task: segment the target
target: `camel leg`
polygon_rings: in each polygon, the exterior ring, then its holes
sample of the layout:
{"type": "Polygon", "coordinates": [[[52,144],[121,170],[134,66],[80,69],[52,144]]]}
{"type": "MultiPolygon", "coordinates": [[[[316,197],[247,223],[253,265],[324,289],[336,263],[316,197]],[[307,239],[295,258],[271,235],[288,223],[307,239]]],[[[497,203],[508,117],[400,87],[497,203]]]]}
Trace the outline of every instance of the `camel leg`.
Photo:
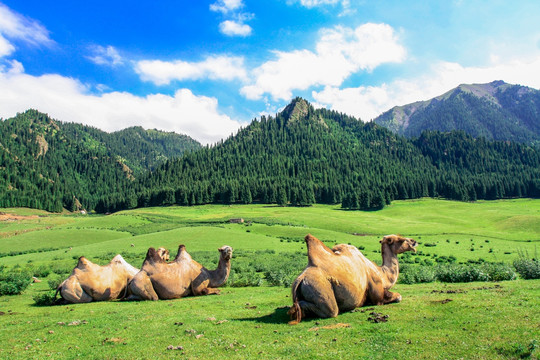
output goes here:
{"type": "Polygon", "coordinates": [[[208,287],[210,281],[208,280],[207,280],[200,282],[196,279],[191,283],[192,292],[194,296],[207,295],[218,295],[220,292],[220,290],[216,288],[212,288],[208,287]]]}
{"type": "Polygon", "coordinates": [[[65,300],[70,303],[88,303],[93,300],[91,296],[85,292],[81,286],[79,281],[75,276],[71,276],[64,281],[60,287],[60,291],[61,297],[65,300]]]}
{"type": "Polygon", "coordinates": [[[321,279],[321,281],[313,281],[311,278],[309,282],[304,280],[300,286],[300,291],[302,300],[298,301],[298,304],[302,310],[303,317],[307,314],[312,314],[322,318],[332,318],[338,316],[339,310],[334,294],[333,288],[331,283],[325,279],[321,279]]]}
{"type": "Polygon", "coordinates": [[[399,293],[395,292],[391,292],[387,290],[385,290],[384,293],[384,304],[395,303],[393,302],[397,303],[401,302],[402,298],[402,297],[399,293]]]}
{"type": "Polygon", "coordinates": [[[139,271],[128,285],[130,294],[127,300],[150,300],[157,301],[159,298],[154,289],[152,283],[148,274],[144,271],[139,271]]]}
{"type": "MultiPolygon", "coordinates": [[[[383,288],[382,283],[378,282],[374,284],[371,284],[369,288],[369,296],[370,304],[375,305],[382,305],[396,302],[400,302],[402,298],[400,294],[396,292],[391,292],[383,288]]],[[[367,303],[363,305],[368,305],[367,303]]]]}

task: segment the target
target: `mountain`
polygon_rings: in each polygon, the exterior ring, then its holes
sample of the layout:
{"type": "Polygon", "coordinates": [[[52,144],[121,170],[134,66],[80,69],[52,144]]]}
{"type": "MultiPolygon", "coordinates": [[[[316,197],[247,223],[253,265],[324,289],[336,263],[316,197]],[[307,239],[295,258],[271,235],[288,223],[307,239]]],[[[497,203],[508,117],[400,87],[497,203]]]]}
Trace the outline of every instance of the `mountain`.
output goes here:
{"type": "Polygon", "coordinates": [[[174,144],[175,135],[133,128],[111,134],[78,124],[64,124],[32,109],[0,123],[0,207],[25,206],[53,211],[86,209],[104,213],[133,208],[150,206],[249,203],[256,202],[281,205],[308,206],[314,203],[341,204],[344,209],[379,209],[397,199],[412,199],[428,196],[460,200],[493,199],[513,197],[540,197],[540,151],[536,147],[509,141],[490,141],[485,138],[474,138],[463,131],[441,132],[437,131],[425,132],[410,140],[373,122],[365,123],[344,114],[324,109],[316,109],[304,99],[296,98],[280,113],[254,120],[236,134],[214,145],[184,152],[181,157],[172,157],[158,165],[159,160],[147,161],[151,154],[161,154],[181,147],[174,144]],[[131,164],[156,167],[151,171],[134,172],[131,164]]]}
{"type": "Polygon", "coordinates": [[[377,117],[374,122],[386,127],[394,132],[407,137],[418,137],[422,131],[427,130],[447,131],[462,130],[474,137],[484,137],[489,140],[512,141],[536,145],[540,144],[540,91],[528,87],[508,84],[502,81],[495,81],[485,84],[461,85],[444,94],[430,100],[417,102],[402,106],[397,106],[377,117]]]}
{"type": "Polygon", "coordinates": [[[185,136],[153,130],[146,131],[141,128],[131,128],[109,134],[94,128],[77,124],[59,122],[35,110],[29,110],[12,118],[0,121],[0,170],[0,203],[0,207],[24,206],[44,209],[52,211],[88,209],[93,210],[100,198],[109,193],[124,191],[131,186],[134,179],[155,166],[171,157],[180,156],[184,151],[199,148],[200,144],[185,136]]]}
{"type": "Polygon", "coordinates": [[[166,132],[158,130],[146,130],[141,127],[131,127],[116,132],[108,133],[92,127],[74,123],[63,123],[62,128],[69,137],[76,139],[90,139],[103,145],[110,153],[119,157],[120,161],[126,165],[133,173],[135,177],[142,175],[146,171],[155,169],[160,164],[171,158],[180,157],[184,152],[196,150],[202,147],[200,143],[186,135],[179,134],[172,132],[166,132]]]}
{"type": "Polygon", "coordinates": [[[136,203],[138,207],[169,205],[194,205],[210,203],[228,204],[257,202],[304,206],[316,203],[339,204],[348,209],[379,209],[396,199],[412,199],[426,196],[465,200],[488,199],[521,196],[540,196],[540,154],[537,149],[517,143],[495,142],[474,138],[462,132],[428,132],[413,140],[408,140],[375,123],[363,123],[352,117],[334,111],[315,109],[304,99],[297,98],[281,112],[273,116],[263,116],[224,141],[166,162],[134,183],[133,192],[112,194],[104,198],[97,208],[101,211],[115,211],[132,207],[136,203]]]}

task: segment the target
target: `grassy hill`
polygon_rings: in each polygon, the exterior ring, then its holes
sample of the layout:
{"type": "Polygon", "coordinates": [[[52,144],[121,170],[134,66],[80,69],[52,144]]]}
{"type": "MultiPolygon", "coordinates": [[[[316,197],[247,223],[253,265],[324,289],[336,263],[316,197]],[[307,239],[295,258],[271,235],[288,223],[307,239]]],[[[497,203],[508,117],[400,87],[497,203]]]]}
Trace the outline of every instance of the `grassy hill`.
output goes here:
{"type": "MultiPolygon", "coordinates": [[[[380,262],[380,238],[385,234],[398,233],[415,238],[420,242],[415,258],[432,260],[434,268],[438,258],[456,256],[456,263],[484,261],[512,263],[522,251],[534,255],[540,240],[540,201],[528,199],[481,201],[471,203],[422,199],[396,202],[379,212],[345,211],[336,206],[322,205],[302,208],[255,205],[219,205],[149,208],[126,211],[107,216],[58,215],[19,209],[0,209],[3,213],[17,213],[28,218],[0,222],[0,267],[31,269],[45,281],[31,285],[22,295],[0,297],[0,328],[4,330],[0,339],[0,357],[5,358],[167,358],[180,355],[195,359],[213,357],[239,359],[256,357],[264,359],[334,357],[346,359],[437,358],[482,358],[499,359],[537,357],[537,344],[540,333],[535,319],[540,307],[540,280],[522,280],[449,284],[437,282],[409,285],[398,283],[393,289],[404,296],[400,304],[359,309],[333,319],[304,321],[297,326],[287,326],[287,306],[291,304],[290,289],[282,285],[301,272],[307,262],[303,237],[310,232],[331,246],[336,243],[350,243],[359,247],[371,259],[380,262]],[[185,244],[193,258],[210,268],[216,267],[219,246],[226,244],[234,247],[231,275],[220,296],[192,297],[170,301],[97,303],[61,306],[34,306],[33,296],[49,293],[47,281],[66,278],[81,254],[100,264],[105,264],[118,252],[136,267],[141,266],[147,247],[166,246],[174,255],[179,244],[185,244]],[[372,312],[388,316],[388,322],[374,323],[369,320],[372,312]],[[243,224],[229,223],[230,218],[244,218],[243,224]],[[169,346],[183,348],[169,351],[169,346]]],[[[405,268],[405,257],[400,257],[401,266],[405,268]]]]}

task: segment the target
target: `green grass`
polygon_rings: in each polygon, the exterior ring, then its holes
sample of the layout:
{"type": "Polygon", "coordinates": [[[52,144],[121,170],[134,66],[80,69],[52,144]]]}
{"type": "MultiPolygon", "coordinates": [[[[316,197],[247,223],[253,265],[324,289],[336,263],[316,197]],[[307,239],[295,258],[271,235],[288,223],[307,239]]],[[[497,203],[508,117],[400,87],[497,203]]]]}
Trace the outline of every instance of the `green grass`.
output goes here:
{"type": "Polygon", "coordinates": [[[5,314],[0,317],[0,358],[79,358],[92,359],[115,358],[169,358],[182,353],[190,359],[223,358],[304,359],[336,357],[346,359],[440,358],[495,359],[519,358],[518,350],[539,339],[538,319],[540,302],[540,280],[493,283],[474,283],[445,285],[438,283],[419,285],[399,285],[394,288],[403,295],[403,303],[371,308],[362,308],[358,311],[342,314],[336,319],[315,319],[304,321],[296,326],[288,326],[285,306],[290,304],[289,289],[272,287],[244,288],[224,288],[220,296],[194,297],[170,301],[148,302],[115,302],[46,307],[33,307],[31,295],[43,291],[43,283],[33,285],[32,289],[19,296],[9,296],[1,299],[0,306],[5,314]],[[387,323],[373,323],[368,320],[372,311],[389,316],[387,323]],[[182,346],[184,350],[166,350],[169,345],[182,346]],[[341,323],[349,327],[324,329],[341,323]],[[67,325],[79,321],[79,325],[67,325]]]}
{"type": "MultiPolygon", "coordinates": [[[[342,314],[336,319],[302,321],[298,326],[287,326],[286,307],[291,304],[290,289],[283,287],[224,287],[220,296],[194,297],[171,301],[94,303],[64,306],[36,306],[32,297],[49,293],[47,280],[59,275],[52,273],[43,282],[33,284],[21,295],[0,297],[0,358],[108,359],[185,357],[193,359],[220,358],[302,359],[323,358],[359,359],[436,358],[501,359],[538,358],[540,350],[534,350],[540,340],[540,280],[519,280],[491,283],[397,285],[393,288],[404,296],[402,303],[342,314]],[[367,320],[371,311],[390,316],[387,323],[372,323],[367,320]],[[182,346],[184,350],[167,350],[168,345],[182,346]],[[341,322],[348,327],[336,327],[341,322]]],[[[24,209],[0,209],[4,212],[42,217],[0,223],[0,252],[25,251],[22,255],[0,257],[0,267],[49,267],[66,276],[82,254],[97,263],[104,264],[119,252],[135,266],[140,266],[148,247],[166,246],[175,255],[178,244],[185,244],[189,252],[205,266],[214,267],[218,258],[217,248],[225,244],[233,246],[232,268],[236,277],[251,273],[264,278],[264,268],[288,266],[294,261],[299,273],[306,263],[304,236],[310,232],[330,246],[336,243],[349,243],[363,248],[363,254],[380,263],[380,238],[386,234],[399,233],[419,240],[419,258],[435,260],[439,256],[454,256],[457,262],[478,261],[513,263],[520,251],[535,255],[540,239],[540,200],[525,199],[469,203],[424,199],[413,201],[398,201],[379,212],[342,211],[338,206],[319,205],[303,208],[256,205],[144,208],[108,215],[59,215],[24,209]],[[245,224],[230,224],[228,219],[245,218],[245,224]]]]}

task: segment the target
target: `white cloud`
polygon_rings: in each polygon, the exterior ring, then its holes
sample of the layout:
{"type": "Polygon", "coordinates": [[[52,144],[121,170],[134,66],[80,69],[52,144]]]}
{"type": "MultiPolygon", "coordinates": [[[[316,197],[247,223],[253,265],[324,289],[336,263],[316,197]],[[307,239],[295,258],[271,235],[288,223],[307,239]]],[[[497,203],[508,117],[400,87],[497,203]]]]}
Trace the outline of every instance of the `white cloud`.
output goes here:
{"type": "Polygon", "coordinates": [[[199,62],[188,62],[180,60],[169,62],[158,60],[145,60],[137,62],[135,66],[135,70],[144,81],[150,81],[158,85],[164,85],[168,84],[174,80],[182,81],[183,80],[198,80],[208,78],[214,80],[225,80],[229,81],[237,79],[243,80],[247,77],[244,65],[244,57],[210,56],[203,61],[199,62]]]}
{"type": "Polygon", "coordinates": [[[115,131],[131,126],[140,126],[187,134],[205,144],[216,142],[237,130],[242,124],[219,112],[216,98],[195,95],[188,89],[180,89],[172,96],[161,94],[154,94],[142,97],[124,92],[111,92],[98,95],[91,94],[88,86],[75,79],[56,75],[44,75],[37,77],[22,73],[22,65],[15,61],[11,69],[3,69],[0,73],[0,117],[7,118],[31,108],[48,113],[51,117],[64,121],[71,121],[91,125],[107,131],[115,131]]]}
{"type": "Polygon", "coordinates": [[[219,28],[221,33],[227,36],[238,36],[245,37],[251,35],[252,31],[252,27],[244,23],[253,18],[254,15],[249,13],[241,12],[239,10],[244,7],[243,0],[218,0],[218,1],[210,5],[210,10],[222,13],[226,19],[220,23],[219,28]]]}
{"type": "Polygon", "coordinates": [[[220,23],[220,31],[224,34],[228,36],[241,36],[245,37],[250,35],[253,29],[249,25],[239,22],[231,20],[227,20],[220,23]]]}
{"type": "Polygon", "coordinates": [[[0,58],[3,57],[10,55],[15,51],[15,47],[4,37],[0,34],[0,58]]]}
{"type": "Polygon", "coordinates": [[[239,9],[244,6],[243,1],[244,0],[218,0],[217,2],[210,5],[210,10],[217,12],[220,12],[225,14],[239,9]]]}
{"type": "Polygon", "coordinates": [[[249,99],[259,99],[266,93],[270,94],[275,100],[281,99],[286,100],[292,98],[292,90],[305,90],[313,86],[339,86],[352,74],[362,70],[369,71],[384,63],[404,61],[405,55],[405,49],[400,45],[392,27],[385,24],[376,24],[368,23],[353,29],[342,27],[337,27],[321,31],[321,37],[317,43],[315,52],[308,50],[297,50],[290,52],[273,51],[277,58],[263,64],[254,70],[255,82],[243,87],[240,92],[249,99]]]}
{"type": "Polygon", "coordinates": [[[90,60],[96,64],[101,65],[111,66],[115,66],[123,64],[123,60],[119,53],[113,46],[109,46],[105,47],[99,45],[95,45],[90,47],[89,49],[92,54],[86,57],[90,60]]]}
{"type": "Polygon", "coordinates": [[[340,0],[300,0],[300,4],[303,6],[310,8],[311,8],[323,5],[334,5],[342,1],[340,0]]]}
{"type": "Polygon", "coordinates": [[[14,45],[9,41],[20,41],[35,46],[51,46],[55,42],[49,38],[49,33],[47,29],[34,20],[26,17],[13,11],[6,6],[0,3],[0,56],[6,56],[11,54],[15,49],[14,45]]]}
{"type": "Polygon", "coordinates": [[[403,105],[421,100],[427,100],[442,94],[461,84],[480,83],[486,83],[496,80],[502,80],[508,83],[529,86],[537,89],[540,88],[540,55],[534,58],[526,59],[515,59],[500,63],[496,63],[483,67],[465,67],[456,63],[440,62],[434,65],[424,74],[415,78],[401,79],[379,86],[373,86],[341,89],[337,87],[328,86],[319,92],[313,91],[312,96],[317,105],[326,107],[358,117],[365,121],[372,119],[384,112],[397,105],[403,105]]]}
{"type": "Polygon", "coordinates": [[[341,15],[351,12],[350,0],[289,0],[288,3],[295,3],[299,2],[303,6],[309,9],[326,6],[334,6],[340,3],[344,11],[341,15]]]}

